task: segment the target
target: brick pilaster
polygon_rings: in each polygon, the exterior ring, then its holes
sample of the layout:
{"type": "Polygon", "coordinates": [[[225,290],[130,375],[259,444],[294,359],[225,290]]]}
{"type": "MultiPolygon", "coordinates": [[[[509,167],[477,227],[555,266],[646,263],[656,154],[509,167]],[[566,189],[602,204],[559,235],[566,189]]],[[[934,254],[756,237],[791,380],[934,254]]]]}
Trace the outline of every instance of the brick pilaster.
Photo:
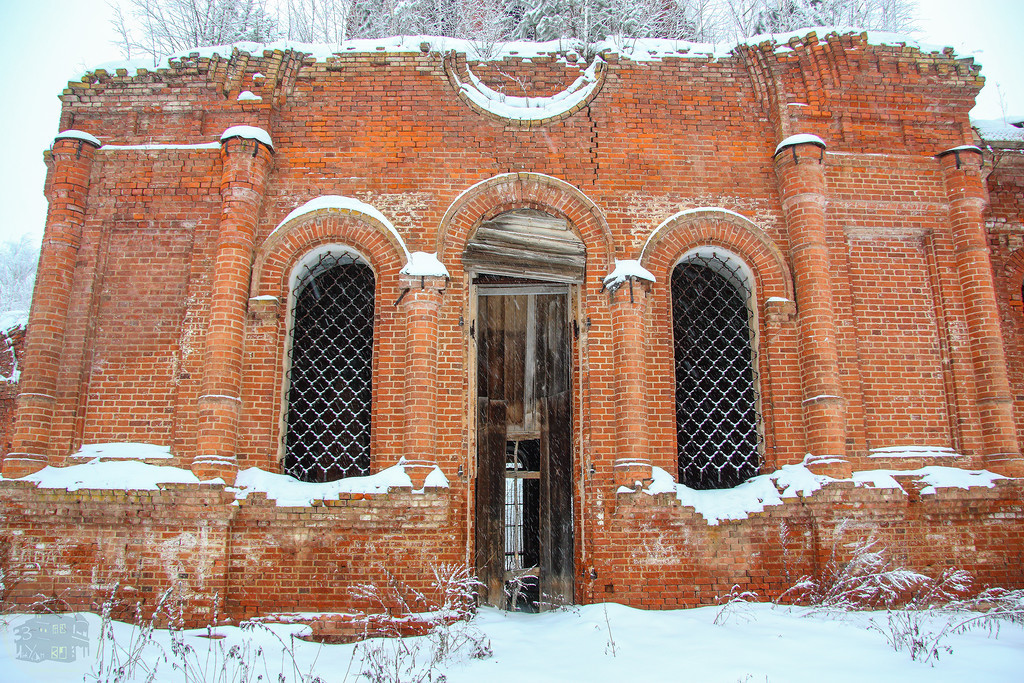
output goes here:
{"type": "Polygon", "coordinates": [[[810,462],[814,472],[840,478],[848,478],[852,472],[846,458],[844,401],[842,397],[836,338],[829,251],[826,238],[825,213],[826,194],[823,159],[824,143],[812,136],[794,136],[781,143],[773,159],[779,184],[783,210],[789,232],[799,320],[800,352],[805,440],[806,449],[813,458],[810,462]]]}
{"type": "Polygon", "coordinates": [[[221,477],[231,484],[237,470],[237,431],[241,400],[241,376],[246,314],[257,221],[274,151],[263,142],[247,137],[226,135],[222,140],[221,154],[223,166],[221,185],[222,207],[213,273],[209,317],[206,338],[202,392],[198,399],[198,433],[196,454],[192,463],[192,471],[202,479],[221,477]]]}
{"type": "Polygon", "coordinates": [[[24,476],[48,465],[48,449],[54,410],[57,376],[63,350],[73,278],[81,240],[94,155],[100,143],[90,136],[74,136],[75,131],[67,131],[56,138],[51,149],[51,166],[48,187],[49,207],[34,292],[18,399],[17,420],[10,453],[3,460],[3,475],[10,478],[24,476]]]}
{"type": "Polygon", "coordinates": [[[1013,399],[1008,378],[991,262],[983,220],[986,198],[982,171],[983,158],[980,149],[964,146],[938,154],[947,191],[957,271],[963,296],[981,423],[983,455],[987,469],[1009,476],[1024,476],[1024,465],[1017,440],[1013,414],[1013,399]]]}
{"type": "Polygon", "coordinates": [[[407,462],[431,464],[436,463],[437,419],[437,385],[438,317],[447,279],[441,276],[426,277],[402,275],[399,285],[403,293],[400,305],[405,317],[406,324],[404,437],[403,454],[407,462]]]}
{"type": "Polygon", "coordinates": [[[651,283],[643,280],[629,280],[611,293],[613,336],[613,348],[615,368],[615,398],[616,454],[618,461],[645,464],[647,475],[641,479],[650,479],[649,429],[647,412],[646,363],[644,349],[646,312],[651,283]]]}

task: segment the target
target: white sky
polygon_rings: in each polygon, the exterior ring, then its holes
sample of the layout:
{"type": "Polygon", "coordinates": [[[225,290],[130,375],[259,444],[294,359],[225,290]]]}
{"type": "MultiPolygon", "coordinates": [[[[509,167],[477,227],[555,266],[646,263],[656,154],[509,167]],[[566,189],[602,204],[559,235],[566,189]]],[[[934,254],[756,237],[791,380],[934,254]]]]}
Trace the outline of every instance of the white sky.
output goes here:
{"type": "MultiPolygon", "coordinates": [[[[40,240],[45,222],[46,202],[42,192],[45,170],[41,154],[58,131],[60,105],[58,97],[70,77],[82,74],[86,68],[122,57],[118,49],[111,44],[113,33],[108,22],[109,9],[103,0],[0,0],[0,92],[6,93],[0,112],[0,130],[5,132],[4,163],[0,165],[0,240],[14,240],[27,233],[40,240]]],[[[973,114],[975,118],[1000,118],[1003,112],[998,92],[1002,93],[1007,114],[1024,114],[1024,15],[1024,2],[1013,0],[951,0],[920,0],[917,38],[926,42],[954,46],[960,56],[974,55],[981,64],[988,80],[973,114]]]]}

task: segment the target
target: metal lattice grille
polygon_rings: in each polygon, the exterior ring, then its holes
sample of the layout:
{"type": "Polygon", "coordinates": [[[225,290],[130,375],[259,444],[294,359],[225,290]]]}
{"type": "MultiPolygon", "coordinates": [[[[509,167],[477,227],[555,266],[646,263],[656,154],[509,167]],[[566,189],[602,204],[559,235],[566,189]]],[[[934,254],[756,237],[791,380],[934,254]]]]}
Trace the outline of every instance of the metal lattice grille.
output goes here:
{"type": "Polygon", "coordinates": [[[372,269],[355,254],[341,252],[324,254],[302,269],[293,292],[294,319],[291,345],[287,421],[285,439],[285,472],[301,480],[321,482],[369,474],[372,365],[375,284],[372,269]]]}
{"type": "Polygon", "coordinates": [[[679,481],[693,489],[731,488],[757,474],[759,465],[759,439],[756,386],[746,278],[738,266],[726,258],[714,254],[693,256],[675,267],[672,278],[679,481]]]}

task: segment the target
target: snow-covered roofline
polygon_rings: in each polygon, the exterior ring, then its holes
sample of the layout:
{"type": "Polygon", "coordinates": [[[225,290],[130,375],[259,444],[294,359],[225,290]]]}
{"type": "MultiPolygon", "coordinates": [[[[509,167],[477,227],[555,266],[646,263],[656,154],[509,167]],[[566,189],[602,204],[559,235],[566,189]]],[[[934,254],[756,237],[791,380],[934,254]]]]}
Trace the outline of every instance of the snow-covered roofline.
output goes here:
{"type": "Polygon", "coordinates": [[[1002,119],[990,120],[971,120],[972,125],[980,138],[985,142],[995,147],[1006,148],[1024,148],[1024,116],[1008,116],[1002,119]]]}
{"type": "Polygon", "coordinates": [[[615,36],[588,46],[572,38],[543,42],[515,41],[490,43],[446,37],[421,35],[349,40],[340,43],[306,43],[291,41],[279,41],[268,43],[245,42],[188,49],[166,57],[154,66],[151,60],[122,60],[99,64],[84,75],[124,70],[129,74],[172,68],[176,62],[198,58],[231,57],[235,52],[257,54],[267,51],[292,51],[304,53],[317,62],[326,62],[340,55],[366,53],[408,53],[457,51],[473,61],[493,61],[507,58],[528,59],[550,56],[568,61],[584,52],[614,54],[632,61],[657,61],[667,58],[723,59],[730,57],[738,47],[762,47],[768,43],[778,54],[791,51],[791,41],[807,39],[813,32],[818,39],[832,35],[863,35],[870,45],[901,46],[917,49],[923,53],[939,53],[954,56],[953,48],[921,42],[908,35],[870,31],[849,27],[824,26],[807,28],[788,33],[758,35],[739,42],[703,43],[677,40],[615,36]]]}

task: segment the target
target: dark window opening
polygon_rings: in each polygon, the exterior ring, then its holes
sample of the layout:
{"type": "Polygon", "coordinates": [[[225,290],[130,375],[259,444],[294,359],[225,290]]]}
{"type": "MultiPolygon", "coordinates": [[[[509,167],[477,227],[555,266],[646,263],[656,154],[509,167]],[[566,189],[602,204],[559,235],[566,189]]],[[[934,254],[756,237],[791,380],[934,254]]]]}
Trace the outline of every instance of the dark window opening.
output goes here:
{"type": "Polygon", "coordinates": [[[713,254],[693,256],[678,264],[672,274],[672,293],[675,367],[678,464],[679,482],[695,489],[732,488],[759,472],[759,439],[756,381],[747,278],[741,269],[729,259],[713,254]]]}
{"type": "Polygon", "coordinates": [[[290,354],[288,405],[286,424],[284,471],[302,481],[322,482],[370,474],[370,425],[375,284],[372,269],[357,255],[342,251],[323,254],[313,262],[303,267],[293,291],[294,318],[290,354]]]}

